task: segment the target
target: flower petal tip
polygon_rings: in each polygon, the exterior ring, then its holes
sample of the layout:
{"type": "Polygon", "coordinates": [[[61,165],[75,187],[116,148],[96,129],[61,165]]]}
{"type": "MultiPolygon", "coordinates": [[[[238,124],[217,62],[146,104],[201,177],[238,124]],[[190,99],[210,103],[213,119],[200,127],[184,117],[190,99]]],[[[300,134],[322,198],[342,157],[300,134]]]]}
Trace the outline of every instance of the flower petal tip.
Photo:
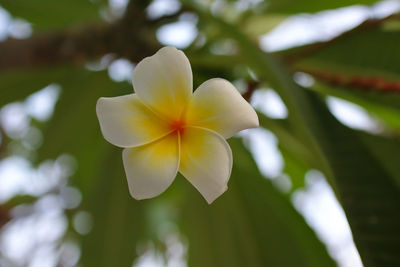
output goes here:
{"type": "Polygon", "coordinates": [[[257,114],[253,107],[250,106],[252,111],[251,113],[252,113],[249,117],[249,121],[250,127],[248,128],[258,128],[259,126],[259,119],[257,114]]]}
{"type": "Polygon", "coordinates": [[[155,193],[152,192],[147,194],[143,192],[138,192],[131,187],[129,187],[129,192],[132,198],[139,201],[142,200],[150,199],[158,196],[165,192],[166,190],[170,185],[169,183],[168,187],[162,190],[155,193]]]}
{"type": "Polygon", "coordinates": [[[106,97],[101,97],[97,100],[96,105],[96,113],[99,118],[99,114],[100,112],[101,106],[105,98],[106,97]]]}
{"type": "Polygon", "coordinates": [[[205,198],[208,204],[210,205],[218,198],[224,193],[227,191],[228,187],[226,184],[225,187],[222,187],[221,190],[218,191],[214,196],[205,198]]]}
{"type": "Polygon", "coordinates": [[[134,199],[139,201],[142,200],[149,199],[154,197],[156,196],[146,196],[133,191],[131,187],[129,187],[129,192],[132,198],[134,198],[134,199]]]}
{"type": "Polygon", "coordinates": [[[139,201],[142,200],[147,199],[146,197],[135,194],[137,193],[131,192],[133,191],[129,188],[130,189],[129,191],[132,198],[139,201]]]}

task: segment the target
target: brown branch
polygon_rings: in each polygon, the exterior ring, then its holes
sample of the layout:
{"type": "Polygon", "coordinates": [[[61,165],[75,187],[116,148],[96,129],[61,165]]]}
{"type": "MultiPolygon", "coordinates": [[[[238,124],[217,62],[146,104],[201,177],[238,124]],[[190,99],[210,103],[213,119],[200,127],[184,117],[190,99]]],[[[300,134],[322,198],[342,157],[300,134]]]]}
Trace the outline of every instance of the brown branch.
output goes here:
{"type": "Polygon", "coordinates": [[[2,126],[0,124],[0,136],[1,140],[0,145],[0,160],[4,158],[5,157],[8,144],[8,140],[4,130],[2,126]]]}
{"type": "Polygon", "coordinates": [[[5,207],[2,205],[0,205],[0,228],[7,223],[7,222],[11,220],[11,217],[9,213],[9,209],[5,207]]]}
{"type": "Polygon", "coordinates": [[[153,24],[148,20],[144,11],[149,1],[130,1],[125,14],[122,19],[112,24],[91,25],[77,29],[72,29],[50,33],[38,33],[27,39],[21,40],[10,39],[3,43],[0,43],[0,69],[57,65],[60,64],[82,64],[89,60],[98,58],[109,53],[113,53],[120,57],[124,57],[136,62],[140,60],[145,56],[154,53],[160,46],[157,41],[154,34],[153,24]]]}
{"type": "Polygon", "coordinates": [[[307,73],[311,75],[317,79],[329,84],[336,86],[349,87],[357,89],[364,91],[374,90],[378,90],[382,92],[393,92],[400,93],[400,81],[388,81],[381,77],[373,76],[375,77],[368,77],[356,75],[347,75],[331,73],[326,71],[320,71],[300,70],[303,72],[307,73]]]}
{"type": "Polygon", "coordinates": [[[259,81],[248,81],[247,83],[247,87],[246,91],[242,94],[243,98],[247,100],[245,101],[249,101],[255,90],[256,90],[260,83],[259,81]]]}
{"type": "Polygon", "coordinates": [[[191,10],[185,7],[183,7],[175,13],[163,16],[155,19],[148,22],[151,25],[155,25],[153,26],[161,25],[177,21],[177,20],[179,17],[181,15],[186,12],[190,12],[191,10]]]}

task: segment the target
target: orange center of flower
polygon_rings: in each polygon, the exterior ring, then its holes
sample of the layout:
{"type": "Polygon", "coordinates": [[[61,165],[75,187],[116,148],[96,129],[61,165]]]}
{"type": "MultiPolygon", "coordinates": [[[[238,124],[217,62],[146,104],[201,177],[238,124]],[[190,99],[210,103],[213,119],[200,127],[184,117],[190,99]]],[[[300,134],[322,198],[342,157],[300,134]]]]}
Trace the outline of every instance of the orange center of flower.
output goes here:
{"type": "Polygon", "coordinates": [[[170,124],[170,128],[172,129],[174,134],[178,134],[178,133],[182,136],[185,130],[186,122],[184,119],[179,119],[181,120],[175,120],[170,124]]]}

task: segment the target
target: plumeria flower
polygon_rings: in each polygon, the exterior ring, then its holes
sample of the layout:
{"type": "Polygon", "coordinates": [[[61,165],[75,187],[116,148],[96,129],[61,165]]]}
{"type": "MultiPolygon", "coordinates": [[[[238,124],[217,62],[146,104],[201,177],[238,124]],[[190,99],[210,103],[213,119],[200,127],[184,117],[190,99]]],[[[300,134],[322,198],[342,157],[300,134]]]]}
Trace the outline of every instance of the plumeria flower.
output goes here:
{"type": "Polygon", "coordinates": [[[242,97],[233,85],[226,80],[217,78],[208,80],[198,87],[196,91],[192,93],[192,73],[190,63],[183,52],[173,47],[164,47],[155,54],[142,60],[135,68],[133,74],[133,86],[136,93],[115,97],[103,97],[98,100],[96,109],[103,137],[112,144],[123,148],[123,162],[131,195],[136,199],[145,199],[154,197],[165,191],[173,181],[178,171],[201,193],[209,204],[226,191],[232,168],[232,152],[225,139],[244,129],[258,127],[258,118],[256,112],[242,97]]]}

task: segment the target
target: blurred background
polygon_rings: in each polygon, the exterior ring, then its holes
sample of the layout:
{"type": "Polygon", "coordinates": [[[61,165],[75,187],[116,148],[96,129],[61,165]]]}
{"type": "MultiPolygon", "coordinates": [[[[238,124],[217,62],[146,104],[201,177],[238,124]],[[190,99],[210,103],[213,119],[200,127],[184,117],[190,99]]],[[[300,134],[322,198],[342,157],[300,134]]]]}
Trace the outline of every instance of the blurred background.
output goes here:
{"type": "Polygon", "coordinates": [[[0,266],[54,267],[85,266],[151,267],[216,266],[400,266],[400,0],[395,0],[302,0],[215,0],[180,1],[176,0],[131,1],[127,0],[0,0],[0,266]],[[232,81],[244,96],[259,112],[260,128],[241,132],[229,141],[234,154],[234,166],[228,190],[210,206],[181,175],[162,196],[138,202],[130,197],[122,164],[121,150],[103,140],[95,113],[95,103],[100,96],[115,96],[132,93],[131,78],[134,65],[167,44],[183,49],[191,62],[194,75],[194,88],[209,78],[221,77],[232,81]]]}

